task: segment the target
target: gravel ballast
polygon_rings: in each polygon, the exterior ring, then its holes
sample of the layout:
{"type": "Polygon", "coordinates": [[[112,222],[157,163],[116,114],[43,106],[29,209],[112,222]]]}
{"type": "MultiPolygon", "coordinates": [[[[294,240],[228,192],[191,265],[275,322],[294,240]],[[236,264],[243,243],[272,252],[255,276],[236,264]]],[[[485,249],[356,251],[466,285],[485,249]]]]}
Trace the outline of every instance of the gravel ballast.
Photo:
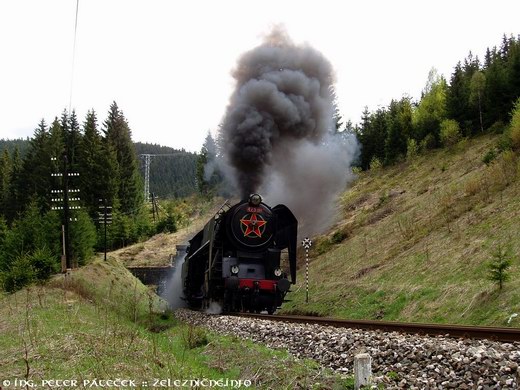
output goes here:
{"type": "Polygon", "coordinates": [[[367,352],[372,358],[373,379],[375,384],[382,383],[386,389],[519,389],[520,343],[503,343],[486,340],[477,340],[411,335],[394,332],[371,331],[306,324],[288,323],[275,321],[206,314],[179,308],[175,314],[178,318],[190,324],[202,326],[216,332],[263,343],[269,347],[285,349],[295,356],[301,358],[310,358],[343,374],[352,374],[354,355],[367,352]]]}

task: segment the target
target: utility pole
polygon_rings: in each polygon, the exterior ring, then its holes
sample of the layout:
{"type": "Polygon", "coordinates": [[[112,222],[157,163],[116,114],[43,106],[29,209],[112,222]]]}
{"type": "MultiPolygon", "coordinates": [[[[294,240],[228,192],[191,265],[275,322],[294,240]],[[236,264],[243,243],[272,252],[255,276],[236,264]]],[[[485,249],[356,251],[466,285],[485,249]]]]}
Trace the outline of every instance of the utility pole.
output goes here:
{"type": "Polygon", "coordinates": [[[107,205],[107,200],[105,199],[99,199],[100,202],[104,203],[98,207],[103,210],[103,212],[99,212],[99,222],[104,224],[104,261],[108,260],[107,259],[107,225],[112,223],[112,212],[111,214],[112,207],[108,206],[107,205]]]}
{"type": "MultiPolygon", "coordinates": [[[[70,209],[80,209],[80,206],[70,206],[68,201],[79,201],[80,197],[69,198],[69,192],[78,193],[80,189],[75,189],[69,190],[68,184],[69,176],[77,177],[80,173],[69,173],[68,168],[68,160],[67,155],[65,152],[62,157],[63,161],[63,165],[62,172],[52,173],[51,176],[58,177],[62,177],[62,190],[51,190],[51,194],[61,195],[63,198],[52,198],[52,202],[62,202],[62,206],[54,206],[50,208],[53,210],[63,210],[62,231],[63,252],[62,257],[62,272],[67,272],[67,270],[72,268],[70,240],[70,234],[69,223],[77,220],[76,218],[72,219],[70,216],[70,209]]],[[[57,161],[57,158],[53,157],[51,161],[57,161]]]]}
{"type": "Polygon", "coordinates": [[[154,194],[156,193],[152,193],[152,209],[154,225],[156,223],[156,219],[157,221],[159,216],[158,210],[158,206],[157,201],[158,197],[154,194]]]}
{"type": "Polygon", "coordinates": [[[63,219],[65,239],[65,248],[66,262],[67,270],[71,268],[70,238],[69,223],[69,214],[68,179],[68,161],[67,156],[65,153],[63,156],[63,211],[63,219]]]}

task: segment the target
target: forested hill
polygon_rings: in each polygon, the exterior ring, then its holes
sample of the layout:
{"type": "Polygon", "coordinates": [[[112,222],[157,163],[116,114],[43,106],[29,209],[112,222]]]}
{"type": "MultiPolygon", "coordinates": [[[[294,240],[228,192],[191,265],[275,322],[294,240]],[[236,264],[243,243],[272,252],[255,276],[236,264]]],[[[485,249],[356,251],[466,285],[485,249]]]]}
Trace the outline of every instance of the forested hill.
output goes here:
{"type": "Polygon", "coordinates": [[[167,198],[187,196],[196,192],[195,172],[196,168],[197,154],[160,145],[147,143],[136,142],[134,144],[138,155],[140,156],[141,172],[144,179],[144,159],[143,154],[151,154],[150,175],[150,191],[162,198],[167,198]]]}
{"type": "Polygon", "coordinates": [[[3,152],[4,149],[7,149],[8,152],[11,157],[14,153],[14,151],[17,147],[21,156],[24,156],[29,146],[29,140],[28,138],[24,139],[23,138],[19,138],[19,139],[10,140],[6,139],[0,139],[0,152],[3,152]]]}
{"type": "MultiPolygon", "coordinates": [[[[138,155],[146,154],[159,155],[151,157],[150,176],[150,191],[154,193],[161,198],[167,198],[187,196],[196,192],[195,172],[196,166],[197,154],[156,144],[133,142],[138,155]]],[[[29,146],[29,139],[19,139],[12,140],[0,139],[0,153],[6,148],[11,156],[17,146],[18,149],[22,158],[27,151],[29,146]]],[[[140,156],[140,173],[144,181],[144,158],[140,156]]]]}

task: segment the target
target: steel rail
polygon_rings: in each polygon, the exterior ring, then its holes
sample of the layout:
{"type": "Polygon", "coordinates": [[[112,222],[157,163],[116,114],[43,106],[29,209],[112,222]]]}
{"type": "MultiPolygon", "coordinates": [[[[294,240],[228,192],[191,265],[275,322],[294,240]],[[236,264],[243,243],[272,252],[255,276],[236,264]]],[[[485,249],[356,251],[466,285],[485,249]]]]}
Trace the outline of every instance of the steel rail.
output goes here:
{"type": "Polygon", "coordinates": [[[348,320],[325,317],[299,316],[287,315],[276,315],[241,313],[234,313],[236,316],[286,322],[314,324],[344,328],[375,330],[390,332],[395,332],[424,335],[438,335],[461,338],[485,339],[503,342],[520,342],[520,328],[507,328],[480,326],[459,325],[445,324],[411,323],[381,321],[359,320],[348,320]]]}

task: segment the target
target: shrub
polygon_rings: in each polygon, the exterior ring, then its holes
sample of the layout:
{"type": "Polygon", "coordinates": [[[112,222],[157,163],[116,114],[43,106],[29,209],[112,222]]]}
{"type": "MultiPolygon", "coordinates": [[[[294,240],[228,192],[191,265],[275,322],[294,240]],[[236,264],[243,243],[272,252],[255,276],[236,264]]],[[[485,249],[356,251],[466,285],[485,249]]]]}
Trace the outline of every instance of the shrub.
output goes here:
{"type": "Polygon", "coordinates": [[[419,149],[417,143],[415,139],[408,139],[407,144],[407,153],[406,158],[409,162],[410,161],[416,158],[418,154],[419,149]]]}
{"type": "Polygon", "coordinates": [[[519,151],[520,149],[520,127],[516,128],[511,129],[511,141],[512,147],[515,151],[519,151]]]}
{"type": "Polygon", "coordinates": [[[186,349],[192,349],[203,346],[207,345],[209,341],[208,336],[206,332],[203,328],[191,326],[188,326],[186,330],[183,333],[183,338],[184,344],[186,349]]]}
{"type": "Polygon", "coordinates": [[[436,147],[437,146],[437,142],[436,141],[435,136],[430,133],[426,135],[426,136],[420,143],[420,150],[423,151],[427,150],[428,149],[432,149],[436,147]]]}
{"type": "Polygon", "coordinates": [[[27,255],[21,255],[14,260],[10,267],[8,271],[4,272],[3,276],[3,280],[4,290],[8,292],[14,292],[35,281],[36,277],[36,272],[31,264],[30,259],[27,255]]]}
{"type": "Polygon", "coordinates": [[[82,210],[75,212],[75,221],[70,226],[70,238],[72,254],[74,261],[83,266],[94,253],[93,248],[96,243],[96,229],[90,218],[86,212],[82,210]]]}
{"type": "Polygon", "coordinates": [[[51,251],[46,247],[36,249],[32,254],[28,256],[29,261],[34,270],[35,278],[39,280],[44,280],[48,279],[51,275],[59,271],[59,266],[58,262],[57,257],[53,255],[51,251]]]}
{"type": "Polygon", "coordinates": [[[502,136],[498,139],[496,147],[498,151],[498,153],[500,153],[507,150],[511,150],[512,148],[512,141],[510,136],[510,132],[507,130],[501,135],[502,136]]]}
{"type": "Polygon", "coordinates": [[[378,207],[379,207],[385,204],[390,198],[390,197],[387,191],[385,191],[380,194],[379,199],[377,206],[378,207]]]}
{"type": "Polygon", "coordinates": [[[440,127],[440,136],[442,144],[449,147],[455,145],[459,141],[461,137],[460,128],[458,122],[450,119],[445,119],[447,120],[442,121],[440,127]]]}
{"type": "Polygon", "coordinates": [[[491,162],[495,160],[497,156],[497,152],[495,148],[492,148],[486,153],[482,159],[482,160],[485,164],[489,166],[491,162]]]}
{"type": "Polygon", "coordinates": [[[500,191],[506,188],[508,184],[507,177],[506,177],[500,161],[495,161],[490,165],[485,173],[484,178],[487,184],[491,190],[496,191],[500,191]]]}
{"type": "Polygon", "coordinates": [[[381,161],[376,157],[375,156],[371,159],[370,164],[370,170],[374,170],[375,171],[381,169],[382,165],[381,161]]]}
{"type": "Polygon", "coordinates": [[[510,124],[510,134],[512,146],[515,151],[520,150],[520,98],[518,98],[515,104],[514,108],[512,112],[512,118],[510,124]]]}
{"type": "Polygon", "coordinates": [[[475,195],[481,191],[482,187],[482,182],[480,178],[478,177],[472,177],[466,181],[464,187],[464,191],[467,196],[471,196],[475,195]]]}
{"type": "Polygon", "coordinates": [[[517,171],[517,155],[512,151],[510,150],[503,153],[499,162],[502,170],[506,179],[508,185],[512,183],[516,179],[517,171]]]}
{"type": "Polygon", "coordinates": [[[489,186],[498,191],[502,190],[516,180],[517,172],[518,171],[517,156],[513,151],[506,151],[489,166],[485,174],[485,179],[489,186]]]}
{"type": "Polygon", "coordinates": [[[330,242],[333,244],[338,244],[345,240],[348,236],[348,232],[346,229],[342,229],[334,232],[330,238],[330,242]]]}
{"type": "Polygon", "coordinates": [[[506,128],[506,126],[503,122],[499,121],[497,121],[490,126],[487,131],[490,133],[495,134],[500,134],[504,132],[506,128]]]}
{"type": "Polygon", "coordinates": [[[324,237],[315,240],[315,245],[313,245],[314,252],[316,255],[320,255],[327,252],[331,249],[333,245],[331,241],[332,240],[327,239],[324,237]]]}
{"type": "Polygon", "coordinates": [[[352,168],[352,172],[354,175],[358,175],[362,173],[362,168],[357,166],[353,166],[352,168]]]}
{"type": "Polygon", "coordinates": [[[157,233],[173,233],[177,231],[177,219],[173,212],[168,212],[168,213],[164,219],[160,220],[158,224],[156,229],[157,233]]]}

